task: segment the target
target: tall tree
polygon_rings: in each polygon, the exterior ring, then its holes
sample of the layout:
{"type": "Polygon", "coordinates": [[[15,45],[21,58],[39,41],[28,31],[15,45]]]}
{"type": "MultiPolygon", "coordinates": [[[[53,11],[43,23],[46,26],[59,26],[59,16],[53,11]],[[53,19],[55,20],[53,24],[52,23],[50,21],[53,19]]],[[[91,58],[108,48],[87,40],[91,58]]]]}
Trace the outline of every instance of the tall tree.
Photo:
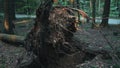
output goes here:
{"type": "Polygon", "coordinates": [[[119,13],[118,12],[118,17],[120,17],[120,1],[118,0],[116,0],[116,3],[117,9],[119,13]]]}
{"type": "Polygon", "coordinates": [[[73,8],[75,7],[75,0],[72,0],[73,8]]]}
{"type": "Polygon", "coordinates": [[[11,15],[11,19],[14,20],[16,19],[15,14],[15,0],[13,0],[8,3],[10,3],[9,7],[10,5],[10,10],[9,10],[11,15]]]}
{"type": "MultiPolygon", "coordinates": [[[[80,3],[79,0],[76,0],[78,10],[79,8],[80,10],[80,5],[79,7],[80,3]]],[[[80,21],[80,13],[78,11],[78,21],[80,21]]]]}
{"type": "Polygon", "coordinates": [[[93,19],[92,28],[94,28],[95,24],[96,11],[96,6],[95,8],[96,4],[95,6],[96,0],[92,0],[92,15],[93,19]]]}
{"type": "Polygon", "coordinates": [[[11,8],[11,1],[9,0],[4,0],[4,32],[6,33],[13,34],[14,33],[13,28],[14,30],[14,25],[12,21],[13,17],[12,19],[11,11],[12,13],[11,8]]]}
{"type": "Polygon", "coordinates": [[[110,4],[111,0],[104,0],[105,4],[104,5],[104,9],[102,18],[102,22],[101,22],[100,26],[104,27],[108,26],[108,21],[110,10],[110,4]]]}

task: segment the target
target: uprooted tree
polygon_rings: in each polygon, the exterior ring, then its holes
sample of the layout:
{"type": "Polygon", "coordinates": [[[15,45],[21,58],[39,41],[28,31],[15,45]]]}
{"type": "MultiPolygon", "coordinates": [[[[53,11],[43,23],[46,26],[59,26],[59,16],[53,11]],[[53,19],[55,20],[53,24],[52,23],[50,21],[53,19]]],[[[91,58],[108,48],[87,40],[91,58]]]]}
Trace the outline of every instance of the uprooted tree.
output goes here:
{"type": "Polygon", "coordinates": [[[26,65],[23,65],[23,68],[29,68],[33,66],[34,68],[36,65],[38,66],[44,68],[75,68],[75,65],[82,63],[87,57],[87,59],[95,57],[95,55],[108,53],[108,51],[104,51],[100,50],[96,51],[93,49],[87,49],[79,45],[82,44],[84,45],[84,43],[81,43],[80,44],[80,40],[77,40],[73,38],[73,34],[76,32],[77,28],[77,20],[76,22],[77,17],[75,17],[73,10],[76,11],[80,12],[82,16],[86,17],[86,18],[90,19],[83,11],[72,8],[67,7],[59,6],[52,7],[53,1],[51,0],[44,0],[46,1],[42,1],[40,6],[37,10],[36,13],[37,18],[36,16],[34,27],[31,30],[27,36],[27,37],[25,40],[25,47],[28,52],[29,56],[34,55],[36,56],[33,60],[31,64],[26,65]],[[31,65],[33,64],[36,64],[35,66],[31,65]]]}
{"type": "Polygon", "coordinates": [[[32,57],[31,63],[23,64],[24,65],[19,65],[20,68],[32,68],[36,66],[36,68],[75,68],[75,64],[76,65],[83,62],[87,57],[87,59],[92,58],[96,57],[95,56],[95,55],[102,54],[106,54],[110,52],[111,51],[96,50],[88,48],[88,49],[79,45],[82,44],[84,45],[84,43],[81,43],[80,40],[77,40],[73,38],[74,33],[77,31],[77,20],[76,22],[77,17],[75,17],[73,10],[76,11],[80,12],[82,16],[86,17],[86,18],[90,19],[83,11],[72,8],[60,6],[56,6],[54,7],[52,6],[53,2],[53,0],[43,0],[40,5],[36,12],[36,16],[35,23],[33,27],[29,33],[28,34],[25,40],[23,39],[25,38],[21,38],[21,40],[19,40],[20,36],[12,36],[11,38],[11,35],[6,38],[2,37],[7,35],[1,34],[0,38],[1,38],[4,40],[9,39],[10,36],[11,39],[15,39],[11,42],[16,42],[16,40],[17,40],[24,45],[28,53],[28,55],[32,57]]]}
{"type": "MultiPolygon", "coordinates": [[[[48,68],[59,68],[57,67],[63,68],[67,68],[67,66],[71,66],[68,68],[73,68],[75,62],[72,60],[71,59],[75,59],[70,55],[76,52],[76,54],[79,50],[74,42],[76,41],[72,40],[73,34],[76,30],[76,20],[75,16],[73,16],[74,14],[71,9],[68,9],[64,7],[58,7],[60,6],[54,7],[52,7],[53,1],[51,0],[43,0],[39,8],[37,9],[36,13],[37,17],[36,17],[34,26],[28,35],[25,41],[25,47],[27,51],[36,55],[37,57],[37,63],[41,66],[39,67],[48,68]],[[73,58],[69,59],[68,61],[67,57],[65,59],[65,56],[70,56],[73,58]]],[[[84,57],[82,56],[81,56],[82,58],[84,57]]]]}

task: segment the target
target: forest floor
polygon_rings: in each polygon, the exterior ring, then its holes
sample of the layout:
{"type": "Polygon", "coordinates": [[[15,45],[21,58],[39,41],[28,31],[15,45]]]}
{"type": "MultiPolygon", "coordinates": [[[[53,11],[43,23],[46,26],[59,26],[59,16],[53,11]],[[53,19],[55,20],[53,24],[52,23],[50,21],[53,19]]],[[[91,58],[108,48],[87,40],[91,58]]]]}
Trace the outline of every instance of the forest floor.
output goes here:
{"type": "MultiPolygon", "coordinates": [[[[79,44],[85,47],[87,49],[94,49],[92,50],[97,51],[102,50],[100,51],[106,50],[110,51],[112,50],[111,46],[109,46],[112,45],[114,47],[115,51],[119,51],[120,54],[120,25],[110,25],[110,27],[109,28],[95,29],[91,29],[91,25],[87,23],[82,25],[81,24],[81,28],[80,26],[79,29],[74,35],[75,38],[81,40],[79,41],[84,42],[88,44],[89,45],[79,44]],[[110,42],[110,45],[109,44],[110,42]]],[[[26,56],[26,51],[25,49],[21,47],[17,47],[10,44],[5,43],[1,41],[0,42],[0,68],[15,68],[18,63],[19,65],[19,63],[23,58],[24,60],[24,62],[29,62],[28,56],[26,56]]],[[[102,54],[97,55],[94,59],[89,60],[85,60],[84,63],[76,65],[76,68],[119,68],[115,63],[115,61],[110,58],[108,59],[103,58],[102,54]]],[[[17,35],[26,36],[27,32],[29,32],[29,31],[31,28],[34,22],[34,20],[33,19],[29,19],[23,20],[25,19],[21,20],[23,19],[15,21],[15,25],[16,27],[15,32],[17,35]]],[[[119,57],[120,59],[120,56],[119,57]]]]}
{"type": "MultiPolygon", "coordinates": [[[[120,25],[110,25],[109,28],[103,28],[99,29],[101,28],[95,29],[91,29],[91,25],[89,24],[83,24],[82,28],[78,31],[75,33],[75,38],[77,38],[81,40],[83,42],[87,43],[87,45],[83,45],[81,46],[85,47],[86,51],[87,49],[91,49],[88,51],[94,51],[98,52],[101,51],[105,52],[103,51],[107,51],[109,52],[113,50],[113,51],[118,52],[117,55],[120,54],[120,53],[119,49],[120,51],[120,25]],[[112,49],[111,47],[112,45],[112,49]]],[[[106,59],[102,59],[106,57],[102,56],[104,55],[98,54],[94,59],[90,61],[86,61],[85,63],[78,65],[78,68],[120,68],[120,67],[116,65],[116,63],[120,64],[120,62],[117,62],[112,59],[113,58],[106,59]]],[[[119,59],[116,60],[120,61],[120,57],[120,56],[116,56],[119,57],[119,59]]]]}

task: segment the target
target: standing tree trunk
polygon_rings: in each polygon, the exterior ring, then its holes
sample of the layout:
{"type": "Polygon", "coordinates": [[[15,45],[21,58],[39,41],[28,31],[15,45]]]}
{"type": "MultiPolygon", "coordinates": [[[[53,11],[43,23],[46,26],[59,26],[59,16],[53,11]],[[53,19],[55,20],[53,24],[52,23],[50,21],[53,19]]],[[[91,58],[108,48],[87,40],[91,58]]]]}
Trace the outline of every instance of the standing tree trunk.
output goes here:
{"type": "Polygon", "coordinates": [[[75,6],[75,0],[72,1],[73,9],[75,6]]]}
{"type": "Polygon", "coordinates": [[[92,12],[92,0],[90,0],[89,6],[90,8],[90,16],[92,12]]]}
{"type": "Polygon", "coordinates": [[[101,7],[100,4],[101,6],[101,0],[98,0],[98,15],[100,15],[100,11],[101,7]]]}
{"type": "Polygon", "coordinates": [[[119,0],[115,0],[117,1],[116,7],[117,5],[117,9],[119,13],[118,12],[118,17],[120,17],[120,4],[119,0]]]}
{"type": "Polygon", "coordinates": [[[95,8],[96,4],[95,6],[96,0],[92,0],[92,15],[93,19],[92,28],[96,27],[95,26],[95,22],[96,12],[96,6],[95,8]]]}
{"type": "Polygon", "coordinates": [[[15,0],[11,0],[13,1],[10,1],[10,9],[9,12],[10,10],[11,19],[14,20],[16,19],[15,14],[15,0]]]}
{"type": "Polygon", "coordinates": [[[12,21],[13,17],[12,19],[11,13],[12,11],[11,10],[11,6],[10,2],[12,1],[8,0],[4,0],[4,32],[9,34],[13,34],[15,32],[13,30],[15,26],[14,25],[12,21]]]}
{"type": "Polygon", "coordinates": [[[110,11],[110,4],[111,0],[104,0],[105,4],[104,5],[104,9],[102,18],[102,22],[101,22],[100,26],[104,27],[108,26],[109,15],[110,11]]]}
{"type": "MultiPolygon", "coordinates": [[[[80,6],[79,0],[75,1],[77,2],[77,8],[80,9],[80,8],[79,4],[80,6]]],[[[80,21],[80,13],[78,11],[78,21],[80,21]]]]}

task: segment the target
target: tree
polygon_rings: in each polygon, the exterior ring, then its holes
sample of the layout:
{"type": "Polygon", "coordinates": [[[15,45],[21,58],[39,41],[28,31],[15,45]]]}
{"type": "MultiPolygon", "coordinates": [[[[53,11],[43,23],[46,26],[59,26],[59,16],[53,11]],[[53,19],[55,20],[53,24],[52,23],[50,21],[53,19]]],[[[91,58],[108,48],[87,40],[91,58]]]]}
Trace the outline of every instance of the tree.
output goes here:
{"type": "Polygon", "coordinates": [[[14,20],[16,19],[15,14],[15,0],[13,0],[8,3],[10,3],[10,7],[9,12],[10,10],[11,19],[14,20]]]}
{"type": "Polygon", "coordinates": [[[96,4],[97,6],[96,11],[97,9],[97,14],[99,17],[100,13],[101,5],[100,7],[101,3],[101,0],[97,0],[97,4],[96,4]]]}
{"type": "MultiPolygon", "coordinates": [[[[80,5],[79,0],[76,0],[78,10],[79,8],[80,10],[80,6],[78,5],[80,5]]],[[[78,11],[78,21],[80,21],[80,15],[78,11]]]]}
{"type": "Polygon", "coordinates": [[[104,5],[104,9],[102,17],[102,21],[100,25],[100,26],[104,27],[108,26],[108,22],[110,11],[110,4],[111,0],[104,0],[105,4],[104,5]]]}
{"type": "Polygon", "coordinates": [[[95,8],[96,4],[95,6],[96,0],[92,0],[92,15],[93,19],[92,28],[96,27],[95,26],[95,22],[96,10],[96,6],[95,8]]]}
{"type": "MultiPolygon", "coordinates": [[[[11,15],[15,13],[12,13],[12,9],[11,11],[12,6],[11,2],[13,1],[8,0],[4,0],[4,32],[6,33],[13,34],[15,32],[13,30],[15,26],[14,25],[12,21],[13,21],[14,16],[11,15]]],[[[14,11],[13,10],[13,12],[14,12],[14,11]]]]}
{"type": "Polygon", "coordinates": [[[74,9],[75,5],[75,0],[71,0],[73,7],[74,9]]]}
{"type": "MultiPolygon", "coordinates": [[[[76,32],[76,29],[74,25],[75,25],[76,21],[75,17],[71,16],[72,10],[68,9],[67,8],[62,6],[58,6],[54,7],[52,6],[53,2],[52,0],[43,0],[40,6],[37,10],[36,12],[36,16],[35,23],[33,28],[27,36],[25,40],[25,47],[28,52],[33,53],[38,57],[36,59],[38,64],[44,68],[58,68],[59,65],[63,65],[62,66],[61,68],[65,68],[63,67],[68,65],[66,65],[66,62],[60,62],[60,59],[64,59],[63,57],[67,54],[73,53],[77,50],[74,50],[74,48],[75,44],[72,44],[72,41],[73,33],[76,32]]],[[[24,68],[26,68],[25,66],[24,68]]]]}
{"type": "Polygon", "coordinates": [[[119,13],[118,12],[118,17],[120,17],[120,1],[117,0],[116,3],[117,3],[116,6],[117,4],[117,9],[119,13]]]}

